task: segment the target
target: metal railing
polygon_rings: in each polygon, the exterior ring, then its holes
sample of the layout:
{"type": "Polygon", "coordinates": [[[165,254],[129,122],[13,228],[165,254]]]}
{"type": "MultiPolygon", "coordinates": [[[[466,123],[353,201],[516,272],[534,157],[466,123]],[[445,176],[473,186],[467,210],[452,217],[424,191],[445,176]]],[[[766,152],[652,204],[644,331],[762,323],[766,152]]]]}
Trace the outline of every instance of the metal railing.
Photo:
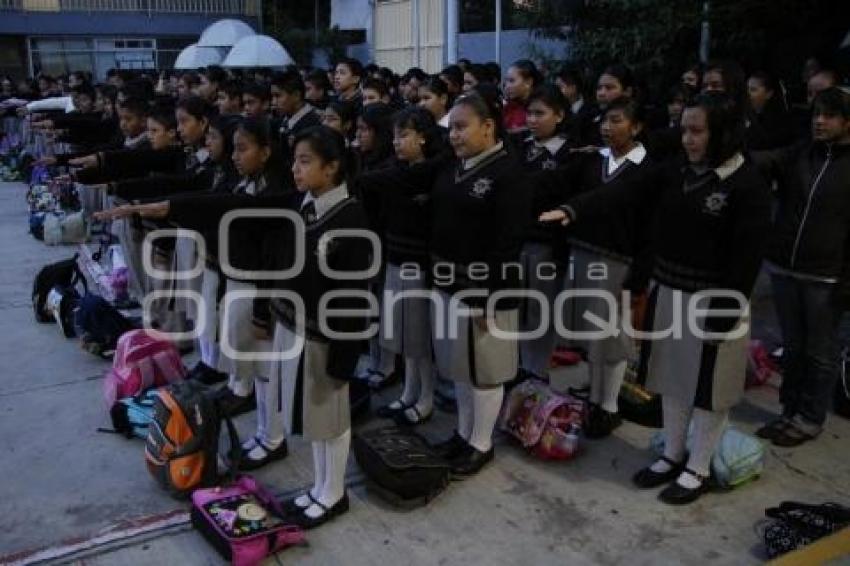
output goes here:
{"type": "Polygon", "coordinates": [[[0,0],[0,11],[57,12],[130,12],[163,13],[218,14],[228,14],[248,16],[257,16],[258,0],[0,0]]]}

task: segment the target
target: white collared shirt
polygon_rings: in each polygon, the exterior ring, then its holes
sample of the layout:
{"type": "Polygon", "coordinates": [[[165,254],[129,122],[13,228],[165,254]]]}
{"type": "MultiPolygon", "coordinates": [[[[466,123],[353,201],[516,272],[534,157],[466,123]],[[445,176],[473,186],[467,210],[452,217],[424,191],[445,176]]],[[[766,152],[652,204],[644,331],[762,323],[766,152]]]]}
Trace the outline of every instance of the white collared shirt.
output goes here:
{"type": "Polygon", "coordinates": [[[745,160],[740,152],[734,155],[719,166],[714,171],[722,182],[725,180],[737,171],[745,162],[745,160]]]}
{"type": "Polygon", "coordinates": [[[607,161],[608,167],[607,174],[610,175],[614,173],[617,169],[627,161],[630,161],[638,166],[645,158],[647,154],[645,147],[640,142],[639,141],[636,146],[625,155],[619,158],[615,158],[611,152],[610,148],[605,147],[599,150],[602,156],[608,158],[607,161]]]}
{"type": "Polygon", "coordinates": [[[286,123],[286,127],[290,132],[301,119],[314,109],[309,103],[305,103],[297,112],[287,119],[286,123]]]}
{"type": "Polygon", "coordinates": [[[473,157],[463,161],[463,170],[470,170],[492,155],[502,150],[504,146],[503,142],[500,141],[492,147],[473,157]]]}
{"type": "Polygon", "coordinates": [[[135,147],[144,141],[148,139],[148,135],[146,131],[135,137],[129,138],[125,138],[124,143],[124,148],[133,148],[135,147]]]}
{"type": "Polygon", "coordinates": [[[449,128],[450,120],[450,116],[448,112],[438,121],[438,126],[446,128],[449,128]]]}
{"type": "Polygon", "coordinates": [[[343,183],[327,191],[316,198],[308,190],[301,204],[302,210],[308,203],[313,202],[315,207],[316,219],[320,218],[331,209],[340,202],[346,199],[349,195],[346,183],[343,183]]]}
{"type": "Polygon", "coordinates": [[[571,107],[571,111],[573,115],[576,115],[581,109],[584,105],[584,101],[583,97],[580,97],[576,102],[572,103],[571,107]]]}
{"type": "Polygon", "coordinates": [[[525,140],[533,142],[535,146],[545,148],[553,157],[561,149],[566,142],[566,138],[560,135],[556,135],[543,142],[537,140],[532,136],[530,136],[525,140]]]}

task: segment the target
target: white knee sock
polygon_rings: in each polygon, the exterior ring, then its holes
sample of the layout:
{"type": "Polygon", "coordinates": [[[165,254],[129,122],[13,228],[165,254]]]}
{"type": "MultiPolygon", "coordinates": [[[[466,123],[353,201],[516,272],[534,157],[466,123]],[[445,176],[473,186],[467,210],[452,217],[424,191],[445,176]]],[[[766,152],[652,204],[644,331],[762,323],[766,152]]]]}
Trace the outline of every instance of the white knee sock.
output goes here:
{"type": "Polygon", "coordinates": [[[400,399],[403,405],[412,405],[417,399],[420,388],[420,377],[417,368],[416,360],[408,357],[405,357],[405,377],[403,391],[400,399]]]}
{"type": "Polygon", "coordinates": [[[602,399],[603,383],[602,385],[603,375],[603,365],[600,363],[588,362],[589,386],[590,384],[589,399],[589,403],[597,405],[601,403],[602,399]]]}
{"type": "Polygon", "coordinates": [[[237,377],[235,374],[231,374],[229,378],[228,387],[234,394],[240,397],[247,397],[253,393],[253,379],[241,378],[237,377]]]}
{"type": "Polygon", "coordinates": [[[198,338],[201,361],[210,368],[216,369],[218,364],[220,351],[217,342],[203,338],[198,338]]]}
{"type": "Polygon", "coordinates": [[[459,381],[455,383],[455,390],[457,407],[458,421],[457,432],[463,439],[469,441],[472,435],[473,427],[474,415],[472,393],[472,385],[468,382],[463,382],[459,381]]]}
{"type": "Polygon", "coordinates": [[[255,380],[255,392],[257,400],[257,417],[258,421],[257,436],[267,447],[276,448],[285,439],[284,420],[284,408],[281,397],[282,393],[278,380],[258,376],[255,380]]]}
{"type": "Polygon", "coordinates": [[[500,386],[493,388],[481,389],[472,387],[473,411],[474,418],[472,435],[469,439],[469,444],[481,452],[488,452],[492,447],[492,438],[495,425],[498,419],[504,394],[504,386],[500,386]]]}
{"type": "Polygon", "coordinates": [[[601,393],[600,406],[607,412],[614,413],[618,413],[618,396],[624,379],[627,366],[626,361],[613,364],[606,364],[601,367],[602,378],[601,383],[602,389],[601,393]]]}
{"type": "MultiPolygon", "coordinates": [[[[675,462],[681,462],[685,457],[688,426],[693,407],[672,396],[664,396],[662,400],[665,443],[664,456],[675,462]]],[[[673,468],[664,461],[660,460],[652,465],[651,469],[658,473],[664,473],[673,468]]]]}
{"type": "MultiPolygon", "coordinates": [[[[345,477],[351,437],[350,429],[336,438],[323,442],[325,449],[325,470],[323,487],[318,499],[325,507],[329,508],[338,502],[345,494],[345,477]]],[[[316,517],[322,514],[324,510],[313,504],[304,513],[310,517],[316,517]]]]}
{"type": "MultiPolygon", "coordinates": [[[[709,411],[697,408],[693,411],[693,435],[692,448],[688,462],[688,468],[701,475],[706,477],[710,474],[711,461],[726,424],[728,411],[709,411]]],[[[699,482],[691,474],[682,474],[678,481],[683,486],[693,488],[698,486],[699,482]]]]}
{"type": "MultiPolygon", "coordinates": [[[[314,471],[314,485],[310,490],[310,494],[313,499],[319,500],[322,494],[324,487],[326,471],[326,450],[324,441],[312,441],[312,447],[314,471]]],[[[312,501],[309,496],[305,494],[296,498],[295,503],[298,507],[305,508],[312,506],[312,501]]]]}
{"type": "Polygon", "coordinates": [[[428,414],[433,410],[434,386],[434,377],[433,364],[430,357],[428,357],[417,360],[415,366],[418,372],[420,385],[418,399],[416,406],[422,416],[428,414]]]}

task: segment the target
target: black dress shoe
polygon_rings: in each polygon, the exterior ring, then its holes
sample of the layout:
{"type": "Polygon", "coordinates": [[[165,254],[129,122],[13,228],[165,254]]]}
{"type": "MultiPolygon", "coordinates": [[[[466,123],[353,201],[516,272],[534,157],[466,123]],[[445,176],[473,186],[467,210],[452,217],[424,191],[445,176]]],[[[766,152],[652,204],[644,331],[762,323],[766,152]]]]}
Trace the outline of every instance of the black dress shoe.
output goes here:
{"type": "Polygon", "coordinates": [[[295,524],[303,529],[307,530],[315,528],[348,511],[349,509],[349,500],[346,492],[340,500],[331,507],[327,507],[314,499],[313,504],[321,508],[324,512],[315,518],[306,515],[306,509],[302,509],[300,513],[293,514],[290,518],[295,524]]]}
{"type": "Polygon", "coordinates": [[[256,446],[263,450],[264,456],[259,459],[250,458],[248,454],[254,450],[250,450],[242,449],[242,453],[238,468],[241,471],[249,471],[258,469],[274,461],[284,459],[288,454],[287,440],[283,440],[277,448],[271,449],[266,446],[260,439],[255,437],[254,440],[256,446]]]}
{"type": "Polygon", "coordinates": [[[256,395],[253,393],[245,397],[237,396],[230,388],[226,387],[220,391],[216,397],[219,407],[224,414],[230,417],[234,417],[244,413],[252,411],[256,409],[256,395]]]}
{"type": "Polygon", "coordinates": [[[206,385],[214,385],[228,380],[228,374],[217,370],[209,366],[200,360],[187,375],[187,379],[195,380],[206,385]]]}
{"type": "Polygon", "coordinates": [[[585,424],[584,436],[588,439],[600,439],[609,436],[613,430],[617,428],[622,424],[622,420],[619,414],[608,412],[598,405],[591,404],[589,408],[585,424]]]}
{"type": "Polygon", "coordinates": [[[636,473],[632,479],[633,483],[639,488],[648,489],[654,488],[668,483],[676,479],[684,469],[685,462],[678,463],[663,456],[659,460],[666,462],[671,468],[666,472],[656,472],[651,469],[651,466],[644,468],[636,473]]]}
{"type": "Polygon", "coordinates": [[[659,499],[663,502],[672,505],[682,505],[691,503],[695,501],[710,489],[709,478],[701,475],[688,468],[684,468],[682,472],[693,476],[700,481],[700,485],[695,488],[689,488],[682,486],[677,482],[672,483],[659,494],[659,499]]]}
{"type": "Polygon", "coordinates": [[[432,444],[431,447],[434,453],[445,460],[449,460],[455,457],[468,443],[461,437],[457,431],[454,431],[453,435],[447,440],[436,444],[432,444]]]}
{"type": "Polygon", "coordinates": [[[464,479],[477,473],[486,465],[494,460],[494,447],[486,452],[481,452],[468,443],[456,456],[449,461],[451,468],[451,475],[452,479],[464,479]]]}

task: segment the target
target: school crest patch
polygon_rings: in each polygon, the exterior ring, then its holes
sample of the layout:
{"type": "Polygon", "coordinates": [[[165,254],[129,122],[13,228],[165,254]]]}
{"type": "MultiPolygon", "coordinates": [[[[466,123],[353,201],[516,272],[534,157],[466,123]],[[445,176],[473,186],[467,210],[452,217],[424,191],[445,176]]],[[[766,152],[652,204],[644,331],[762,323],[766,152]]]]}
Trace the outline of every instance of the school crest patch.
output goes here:
{"type": "Polygon", "coordinates": [[[527,162],[531,162],[537,159],[543,152],[543,148],[536,146],[531,146],[528,150],[526,158],[527,162]]]}
{"type": "Polygon", "coordinates": [[[728,194],[720,192],[715,192],[708,195],[705,199],[703,206],[703,211],[709,214],[715,215],[719,215],[722,210],[728,205],[728,194]]]}
{"type": "Polygon", "coordinates": [[[474,182],[471,190],[470,195],[476,198],[484,198],[488,193],[492,191],[493,187],[493,180],[489,178],[479,178],[474,182]]]}
{"type": "Polygon", "coordinates": [[[541,165],[542,170],[553,170],[557,168],[557,163],[554,159],[550,158],[545,160],[544,160],[541,165]]]}

